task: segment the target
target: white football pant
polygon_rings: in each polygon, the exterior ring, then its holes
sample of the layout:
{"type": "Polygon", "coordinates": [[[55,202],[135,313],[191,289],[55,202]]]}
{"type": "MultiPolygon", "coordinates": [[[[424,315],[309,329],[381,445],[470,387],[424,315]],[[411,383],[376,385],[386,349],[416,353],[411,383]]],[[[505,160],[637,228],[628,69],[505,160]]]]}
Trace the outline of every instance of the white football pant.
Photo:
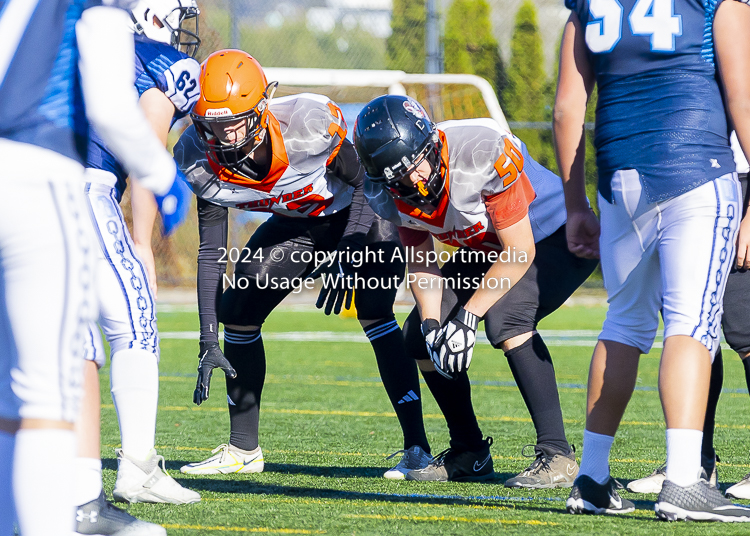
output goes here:
{"type": "Polygon", "coordinates": [[[736,173],[729,173],[679,196],[657,203],[649,203],[644,195],[638,171],[621,169],[612,178],[613,204],[608,203],[600,195],[601,225],[600,251],[604,282],[608,296],[609,307],[600,338],[629,345],[648,353],[653,343],[658,327],[660,309],[664,320],[664,337],[687,335],[701,342],[713,355],[719,343],[724,289],[734,257],[735,239],[742,213],[740,205],[741,192],[736,173]]]}

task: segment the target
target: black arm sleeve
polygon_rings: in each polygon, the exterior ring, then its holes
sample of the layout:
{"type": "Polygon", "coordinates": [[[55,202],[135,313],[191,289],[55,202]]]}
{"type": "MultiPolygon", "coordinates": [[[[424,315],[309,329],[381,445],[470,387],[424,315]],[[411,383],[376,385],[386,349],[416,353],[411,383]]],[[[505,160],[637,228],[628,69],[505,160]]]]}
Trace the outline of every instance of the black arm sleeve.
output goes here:
{"type": "Polygon", "coordinates": [[[217,313],[223,289],[222,282],[222,275],[226,272],[227,256],[219,249],[227,247],[228,213],[228,208],[212,204],[198,197],[197,203],[200,240],[198,254],[197,291],[200,325],[200,342],[218,342],[218,318],[217,313]]]}
{"type": "Polygon", "coordinates": [[[354,187],[350,212],[346,228],[341,243],[357,246],[362,246],[367,234],[377,217],[365,199],[364,190],[364,170],[359,161],[352,143],[344,139],[337,155],[328,167],[328,171],[350,185],[354,187]]]}

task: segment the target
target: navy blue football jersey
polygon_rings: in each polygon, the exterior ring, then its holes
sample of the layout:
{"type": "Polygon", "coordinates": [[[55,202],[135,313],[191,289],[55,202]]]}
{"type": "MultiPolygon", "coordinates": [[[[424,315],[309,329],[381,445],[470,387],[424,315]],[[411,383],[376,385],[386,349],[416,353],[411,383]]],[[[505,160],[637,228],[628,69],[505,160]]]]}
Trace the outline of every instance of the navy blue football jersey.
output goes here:
{"type": "MultiPolygon", "coordinates": [[[[135,86],[140,96],[150,89],[156,88],[163,92],[175,106],[175,112],[172,123],[188,114],[200,94],[199,83],[200,66],[197,61],[169,45],[151,40],[143,36],[135,35],[136,64],[135,69],[135,86]]],[[[87,167],[106,170],[117,176],[118,202],[126,188],[127,173],[106,146],[96,132],[92,131],[88,154],[87,167]]]]}
{"type": "Polygon", "coordinates": [[[104,5],[126,9],[132,8],[133,0],[8,0],[0,3],[0,137],[49,149],[80,162],[84,162],[88,136],[88,129],[78,71],[78,52],[75,31],[75,25],[85,9],[104,5]]]}
{"type": "Polygon", "coordinates": [[[590,61],[598,86],[595,142],[599,172],[599,191],[608,202],[612,199],[610,181],[613,173],[620,169],[634,169],[639,172],[649,202],[661,201],[681,194],[734,170],[726,116],[716,75],[712,26],[715,12],[721,0],[566,0],[566,6],[576,12],[582,24],[590,61]]]}

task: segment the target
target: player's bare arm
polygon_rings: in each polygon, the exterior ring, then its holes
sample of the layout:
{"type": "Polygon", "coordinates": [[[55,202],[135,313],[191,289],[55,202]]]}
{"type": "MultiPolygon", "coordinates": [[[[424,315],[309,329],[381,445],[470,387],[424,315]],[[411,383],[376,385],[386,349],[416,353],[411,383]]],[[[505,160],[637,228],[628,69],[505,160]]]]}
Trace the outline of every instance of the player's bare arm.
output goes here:
{"type": "MultiPolygon", "coordinates": [[[[750,48],[750,34],[747,30],[750,26],[750,6],[741,2],[723,2],[718,8],[713,26],[718,68],[722,82],[728,114],[744,153],[750,155],[750,57],[747,52],[750,48]]],[[[740,225],[737,244],[737,268],[750,269],[750,220],[746,216],[740,225]]]]}
{"type": "MultiPolygon", "coordinates": [[[[149,279],[149,284],[155,295],[157,291],[157,285],[154,256],[151,245],[152,233],[158,209],[156,202],[152,193],[141,185],[138,181],[131,181],[131,205],[133,221],[133,237],[135,249],[145,266],[149,279]]],[[[175,109],[174,104],[159,88],[151,88],[141,95],[139,103],[148,121],[158,138],[166,147],[167,139],[175,109]]]]}
{"type": "Polygon", "coordinates": [[[410,255],[410,261],[408,265],[408,272],[416,278],[416,282],[410,286],[420,312],[421,320],[434,319],[439,321],[441,314],[441,302],[442,290],[439,281],[442,276],[439,267],[433,263],[427,263],[428,253],[434,252],[434,243],[431,235],[426,233],[425,241],[413,248],[414,255],[410,255]],[[420,259],[426,260],[424,262],[416,262],[420,259]]]}
{"type": "Polygon", "coordinates": [[[535,256],[535,243],[528,214],[518,222],[504,229],[496,230],[496,234],[503,245],[505,251],[513,251],[526,253],[524,262],[509,263],[498,260],[493,264],[484,276],[484,283],[477,289],[464,307],[468,311],[479,317],[483,317],[487,310],[506,294],[515,283],[519,281],[528,270],[535,256]],[[510,278],[510,286],[504,286],[496,283],[503,278],[510,278]]]}
{"type": "Polygon", "coordinates": [[[586,55],[585,43],[579,19],[575,13],[571,13],[565,28],[561,46],[558,85],[555,102],[553,130],[557,161],[564,187],[567,213],[567,227],[568,247],[572,253],[585,258],[599,258],[599,223],[589,206],[585,191],[585,176],[584,172],[585,152],[585,132],[584,128],[586,107],[594,85],[594,77],[586,55]]]}

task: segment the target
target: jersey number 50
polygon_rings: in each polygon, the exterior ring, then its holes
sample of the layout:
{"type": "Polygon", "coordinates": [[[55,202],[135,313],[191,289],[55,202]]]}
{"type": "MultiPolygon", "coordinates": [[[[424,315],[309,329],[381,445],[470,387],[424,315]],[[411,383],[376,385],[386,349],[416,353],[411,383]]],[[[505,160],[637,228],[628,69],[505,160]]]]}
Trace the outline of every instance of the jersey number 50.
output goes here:
{"type": "MultiPolygon", "coordinates": [[[[674,0],[637,0],[628,18],[630,29],[633,35],[641,35],[650,36],[650,42],[651,50],[657,52],[670,52],[675,50],[675,37],[682,35],[682,16],[674,14],[674,0]]],[[[586,25],[585,34],[585,40],[590,50],[594,53],[602,53],[611,52],[620,40],[622,36],[623,7],[618,0],[591,0],[589,6],[590,15],[592,20],[586,25]]]]}

